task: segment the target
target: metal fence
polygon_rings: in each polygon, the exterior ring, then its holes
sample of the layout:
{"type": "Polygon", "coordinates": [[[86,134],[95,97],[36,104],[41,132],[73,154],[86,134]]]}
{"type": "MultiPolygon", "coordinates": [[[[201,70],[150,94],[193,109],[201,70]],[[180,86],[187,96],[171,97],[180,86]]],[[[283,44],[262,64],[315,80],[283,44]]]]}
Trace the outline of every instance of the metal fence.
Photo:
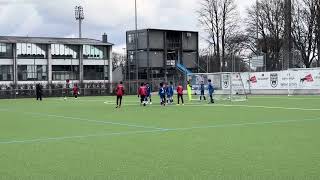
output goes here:
{"type": "MultiPolygon", "coordinates": [[[[12,84],[8,85],[0,85],[0,99],[4,99],[27,98],[32,98],[36,96],[36,83],[32,84],[26,84],[16,85],[12,84]]],[[[118,83],[87,83],[85,84],[78,84],[80,96],[109,96],[115,94],[115,89],[118,83]]],[[[42,84],[43,97],[60,97],[71,96],[73,95],[72,88],[73,84],[70,85],[70,88],[67,89],[65,84],[42,84]]],[[[125,88],[125,94],[129,95],[133,95],[137,94],[137,90],[141,83],[149,83],[153,92],[157,92],[159,88],[160,83],[165,81],[161,79],[154,79],[149,82],[145,80],[135,81],[124,81],[123,84],[125,88]]],[[[173,79],[167,79],[166,83],[173,82],[174,86],[180,84],[185,86],[186,84],[185,80],[173,79]]]]}

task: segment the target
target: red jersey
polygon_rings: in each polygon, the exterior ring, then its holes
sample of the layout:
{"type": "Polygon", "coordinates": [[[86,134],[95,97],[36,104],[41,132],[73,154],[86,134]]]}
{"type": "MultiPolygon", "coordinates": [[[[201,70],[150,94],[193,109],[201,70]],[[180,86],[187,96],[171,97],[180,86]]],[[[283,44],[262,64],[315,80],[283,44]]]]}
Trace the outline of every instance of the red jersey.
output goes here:
{"type": "Polygon", "coordinates": [[[116,95],[119,96],[123,96],[124,94],[124,86],[121,84],[119,84],[116,89],[116,95]]]}
{"type": "Polygon", "coordinates": [[[141,86],[140,88],[139,86],[138,93],[140,96],[146,96],[147,94],[147,87],[145,86],[141,86]]]}
{"type": "Polygon", "coordinates": [[[180,84],[177,88],[177,91],[178,95],[183,95],[183,88],[180,84]]]}
{"type": "Polygon", "coordinates": [[[79,89],[77,88],[79,87],[75,86],[73,88],[73,92],[74,94],[78,94],[79,89]]]}

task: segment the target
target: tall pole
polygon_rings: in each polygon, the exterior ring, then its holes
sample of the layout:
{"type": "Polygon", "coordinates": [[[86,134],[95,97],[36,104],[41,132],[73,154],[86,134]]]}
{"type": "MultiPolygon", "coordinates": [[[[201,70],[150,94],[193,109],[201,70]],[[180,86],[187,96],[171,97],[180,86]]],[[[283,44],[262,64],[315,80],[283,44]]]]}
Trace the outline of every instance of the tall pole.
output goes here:
{"type": "Polygon", "coordinates": [[[292,29],[292,17],[291,6],[292,8],[291,0],[285,0],[284,8],[285,18],[285,24],[284,47],[284,58],[283,58],[285,69],[287,69],[291,68],[293,64],[292,59],[292,35],[291,37],[292,29]]]}
{"type": "Polygon", "coordinates": [[[82,38],[82,21],[83,20],[79,19],[79,38],[82,38]]]}
{"type": "Polygon", "coordinates": [[[84,19],[84,14],[83,7],[81,6],[76,6],[75,9],[75,19],[78,21],[79,25],[79,38],[82,38],[82,22],[84,19]]]}
{"type": "Polygon", "coordinates": [[[136,63],[135,61],[136,65],[136,79],[137,87],[139,86],[138,83],[139,77],[139,73],[138,54],[137,55],[138,48],[138,27],[137,20],[138,22],[137,17],[137,0],[135,0],[135,59],[136,63]]]}

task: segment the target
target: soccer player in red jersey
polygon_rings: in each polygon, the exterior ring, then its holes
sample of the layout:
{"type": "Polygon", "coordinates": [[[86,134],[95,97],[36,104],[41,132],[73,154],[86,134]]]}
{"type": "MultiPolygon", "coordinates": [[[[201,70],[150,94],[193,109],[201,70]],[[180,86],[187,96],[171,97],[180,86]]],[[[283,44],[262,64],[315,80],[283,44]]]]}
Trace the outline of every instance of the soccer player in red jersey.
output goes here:
{"type": "Polygon", "coordinates": [[[183,88],[181,84],[180,82],[177,88],[178,102],[179,103],[176,105],[180,105],[180,98],[183,106],[184,105],[183,94],[183,88]]]}
{"type": "Polygon", "coordinates": [[[116,108],[121,108],[122,103],[122,99],[125,91],[124,90],[123,82],[121,80],[116,89],[117,100],[117,104],[116,108]]]}
{"type": "Polygon", "coordinates": [[[146,100],[147,92],[147,88],[144,83],[141,83],[141,85],[138,90],[138,97],[140,97],[140,101],[141,105],[146,106],[146,100]]]}
{"type": "Polygon", "coordinates": [[[77,84],[74,84],[73,90],[73,94],[75,98],[76,100],[77,98],[79,93],[79,89],[77,84]]]}

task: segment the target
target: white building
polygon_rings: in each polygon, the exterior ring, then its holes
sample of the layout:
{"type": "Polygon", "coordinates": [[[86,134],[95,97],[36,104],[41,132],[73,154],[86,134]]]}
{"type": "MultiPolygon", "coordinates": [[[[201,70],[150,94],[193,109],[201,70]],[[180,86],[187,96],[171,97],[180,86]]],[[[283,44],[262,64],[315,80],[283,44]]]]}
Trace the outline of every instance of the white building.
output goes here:
{"type": "Polygon", "coordinates": [[[74,82],[82,83],[91,82],[112,82],[112,64],[111,60],[112,44],[107,42],[107,35],[103,35],[102,41],[93,39],[83,38],[58,38],[36,37],[24,37],[0,36],[0,84],[28,84],[36,82],[41,83],[63,83],[68,79],[74,82]]]}

